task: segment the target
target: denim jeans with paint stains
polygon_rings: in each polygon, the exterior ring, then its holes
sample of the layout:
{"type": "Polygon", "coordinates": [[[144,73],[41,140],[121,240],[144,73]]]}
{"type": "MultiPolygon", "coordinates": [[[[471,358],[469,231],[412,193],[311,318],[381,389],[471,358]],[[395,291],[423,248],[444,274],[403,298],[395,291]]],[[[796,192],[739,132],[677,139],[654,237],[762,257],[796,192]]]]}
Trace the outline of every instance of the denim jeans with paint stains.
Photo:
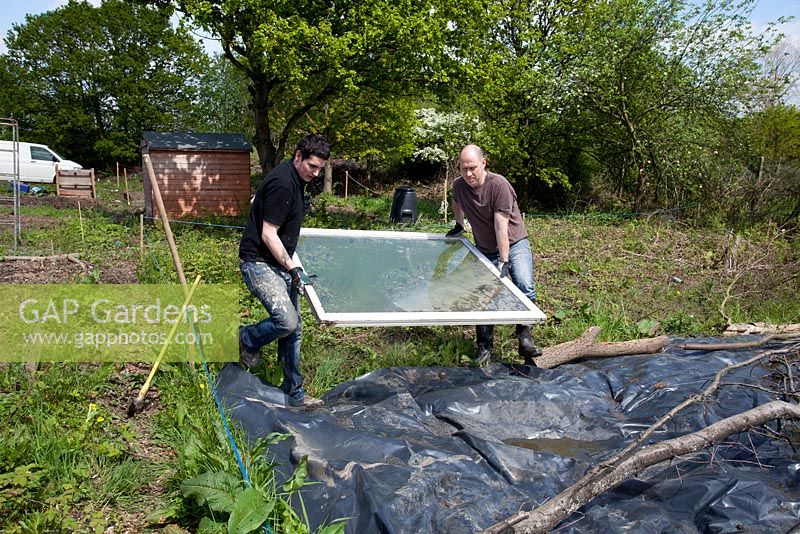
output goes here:
{"type": "Polygon", "coordinates": [[[296,400],[302,400],[305,396],[302,377],[299,364],[302,328],[299,303],[299,293],[292,289],[290,276],[284,269],[261,262],[243,262],[240,267],[244,281],[250,292],[260,300],[269,314],[268,318],[257,323],[240,328],[239,334],[241,343],[250,351],[256,352],[262,347],[277,339],[278,356],[283,365],[284,380],[281,389],[288,395],[296,400]]]}

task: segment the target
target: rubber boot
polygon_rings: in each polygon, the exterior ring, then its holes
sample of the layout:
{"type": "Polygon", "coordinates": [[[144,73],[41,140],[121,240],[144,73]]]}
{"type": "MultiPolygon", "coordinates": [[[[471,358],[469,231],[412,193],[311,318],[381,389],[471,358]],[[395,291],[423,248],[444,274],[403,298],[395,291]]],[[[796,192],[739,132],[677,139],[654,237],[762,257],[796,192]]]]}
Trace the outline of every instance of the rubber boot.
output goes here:
{"type": "MultiPolygon", "coordinates": [[[[239,340],[240,362],[247,370],[251,370],[259,365],[261,361],[260,355],[260,351],[253,352],[247,349],[243,343],[240,336],[239,340]]],[[[241,332],[241,326],[240,329],[241,332]]]]}
{"type": "Polygon", "coordinates": [[[531,327],[526,325],[516,325],[516,333],[519,343],[519,347],[518,352],[520,357],[524,359],[526,365],[535,365],[534,358],[541,356],[542,352],[535,344],[531,337],[531,327]]]}
{"type": "Polygon", "coordinates": [[[492,325],[476,325],[476,331],[478,354],[474,361],[482,366],[490,363],[492,355],[494,326],[492,325]]]}

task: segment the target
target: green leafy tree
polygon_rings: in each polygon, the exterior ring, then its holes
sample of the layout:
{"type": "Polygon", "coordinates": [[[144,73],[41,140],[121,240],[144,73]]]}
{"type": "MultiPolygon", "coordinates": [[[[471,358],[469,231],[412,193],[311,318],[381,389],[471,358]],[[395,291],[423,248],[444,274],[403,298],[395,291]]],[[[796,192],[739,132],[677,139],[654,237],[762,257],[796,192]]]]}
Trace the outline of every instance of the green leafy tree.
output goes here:
{"type": "Polygon", "coordinates": [[[320,122],[309,121],[309,128],[322,131],[331,142],[338,157],[364,162],[369,169],[388,165],[409,156],[414,148],[413,137],[416,120],[414,114],[415,98],[390,95],[367,88],[360,88],[333,100],[329,106],[325,106],[320,122]]]}
{"type": "Polygon", "coordinates": [[[250,95],[248,89],[248,80],[241,71],[237,69],[221,54],[216,54],[212,57],[210,66],[201,76],[198,83],[197,103],[192,108],[192,119],[193,129],[198,131],[242,133],[252,136],[254,131],[253,117],[250,105],[250,95]]]}
{"type": "Polygon", "coordinates": [[[588,22],[587,15],[593,0],[494,0],[488,4],[487,14],[468,31],[472,37],[465,40],[472,43],[464,52],[469,71],[469,94],[480,113],[484,126],[481,136],[482,144],[487,151],[492,169],[507,176],[514,184],[523,207],[531,204],[534,196],[540,199],[541,187],[565,189],[570,184],[564,171],[568,167],[573,147],[574,134],[563,121],[571,116],[573,73],[570,69],[575,62],[580,38],[588,22]]]}
{"type": "Polygon", "coordinates": [[[290,141],[306,122],[310,113],[324,111],[324,107],[351,100],[357,102],[366,95],[401,96],[409,97],[420,93],[431,84],[447,81],[447,72],[458,64],[453,55],[445,52],[448,41],[456,32],[452,21],[458,12],[455,5],[431,0],[410,3],[385,0],[349,1],[329,3],[304,1],[286,2],[268,2],[260,0],[151,0],[155,2],[173,4],[194,23],[220,39],[225,57],[248,77],[255,128],[254,142],[264,172],[268,171],[281,161],[290,141]]]}
{"type": "Polygon", "coordinates": [[[109,165],[114,161],[133,162],[137,157],[140,132],[146,129],[176,129],[186,125],[196,91],[197,75],[203,68],[206,58],[195,41],[182,30],[173,28],[170,22],[170,10],[132,4],[123,0],[106,0],[97,8],[84,1],[71,0],[67,5],[39,15],[27,16],[25,23],[12,27],[6,38],[8,51],[3,70],[3,84],[13,83],[18,89],[6,104],[7,111],[20,119],[23,139],[45,142],[56,147],[85,165],[109,165]]]}
{"type": "Polygon", "coordinates": [[[576,88],[581,96],[579,103],[587,108],[589,122],[598,134],[593,136],[592,143],[604,163],[607,176],[622,194],[633,201],[633,208],[680,203],[698,198],[696,177],[714,179],[703,172],[703,153],[694,147],[713,148],[724,119],[736,113],[758,75],[757,59],[770,45],[770,33],[752,35],[745,15],[754,3],[723,0],[702,4],[673,0],[626,0],[609,5],[601,4],[593,8],[592,23],[586,36],[591,44],[582,55],[581,66],[586,74],[576,88]]]}
{"type": "Polygon", "coordinates": [[[726,148],[732,155],[728,168],[728,176],[726,196],[733,199],[725,209],[728,224],[740,227],[753,226],[766,220],[783,226],[798,226],[800,222],[800,109],[792,105],[777,103],[766,108],[731,120],[730,125],[731,136],[727,141],[726,148]]]}
{"type": "Polygon", "coordinates": [[[739,111],[748,86],[756,79],[756,59],[771,42],[771,32],[753,36],[744,17],[754,2],[717,1],[697,4],[684,0],[623,0],[612,2],[593,0],[496,0],[491,3],[482,42],[470,49],[473,96],[486,122],[486,145],[516,185],[522,201],[531,194],[539,197],[549,189],[559,196],[571,188],[613,204],[638,208],[696,199],[714,163],[709,160],[726,119],[739,111]]]}

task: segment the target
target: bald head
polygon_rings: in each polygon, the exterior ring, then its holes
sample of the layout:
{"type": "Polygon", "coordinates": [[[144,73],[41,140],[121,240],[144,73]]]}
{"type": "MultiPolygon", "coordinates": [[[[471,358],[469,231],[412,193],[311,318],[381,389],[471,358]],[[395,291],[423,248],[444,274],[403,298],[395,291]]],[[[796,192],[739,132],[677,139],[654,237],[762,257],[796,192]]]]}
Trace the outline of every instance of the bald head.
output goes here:
{"type": "Polygon", "coordinates": [[[480,159],[484,159],[485,155],[483,151],[479,146],[472,144],[464,146],[461,152],[461,158],[463,159],[465,155],[471,155],[480,159]]]}
{"type": "Polygon", "coordinates": [[[485,181],[487,173],[485,169],[486,163],[483,150],[478,145],[467,145],[462,150],[460,156],[460,168],[462,177],[470,187],[475,188],[482,186],[485,181]]]}

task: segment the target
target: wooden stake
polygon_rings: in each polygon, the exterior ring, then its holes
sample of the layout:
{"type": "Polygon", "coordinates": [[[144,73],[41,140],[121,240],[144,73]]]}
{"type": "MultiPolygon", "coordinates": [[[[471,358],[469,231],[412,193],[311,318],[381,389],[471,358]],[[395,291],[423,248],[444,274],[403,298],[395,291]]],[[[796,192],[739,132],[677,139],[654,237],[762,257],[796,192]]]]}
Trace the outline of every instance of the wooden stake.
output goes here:
{"type": "Polygon", "coordinates": [[[128,206],[130,206],[130,198],[128,188],[127,169],[125,168],[123,169],[124,173],[125,197],[128,206]]]}
{"type": "Polygon", "coordinates": [[[78,201],[78,205],[79,219],[81,233],[82,243],[85,244],[84,226],[83,225],[81,207],[80,201],[78,201]]]}
{"type": "Polygon", "coordinates": [[[349,177],[349,171],[346,170],[345,173],[345,196],[344,194],[345,201],[348,197],[349,177]]]}
{"type": "MultiPolygon", "coordinates": [[[[149,154],[143,154],[143,159],[151,185],[152,193],[155,198],[172,257],[179,279],[185,295],[189,295],[189,288],[187,284],[182,265],[167,216],[160,190],[155,174],[149,154]]],[[[194,372],[194,345],[189,344],[189,349],[190,369],[194,372]]]]}
{"type": "Polygon", "coordinates": [[[119,162],[116,162],[116,181],[117,187],[118,189],[120,184],[119,177],[119,162]]]}
{"type": "Polygon", "coordinates": [[[140,254],[140,259],[143,259],[144,253],[144,214],[140,214],[139,236],[140,254]]]}

